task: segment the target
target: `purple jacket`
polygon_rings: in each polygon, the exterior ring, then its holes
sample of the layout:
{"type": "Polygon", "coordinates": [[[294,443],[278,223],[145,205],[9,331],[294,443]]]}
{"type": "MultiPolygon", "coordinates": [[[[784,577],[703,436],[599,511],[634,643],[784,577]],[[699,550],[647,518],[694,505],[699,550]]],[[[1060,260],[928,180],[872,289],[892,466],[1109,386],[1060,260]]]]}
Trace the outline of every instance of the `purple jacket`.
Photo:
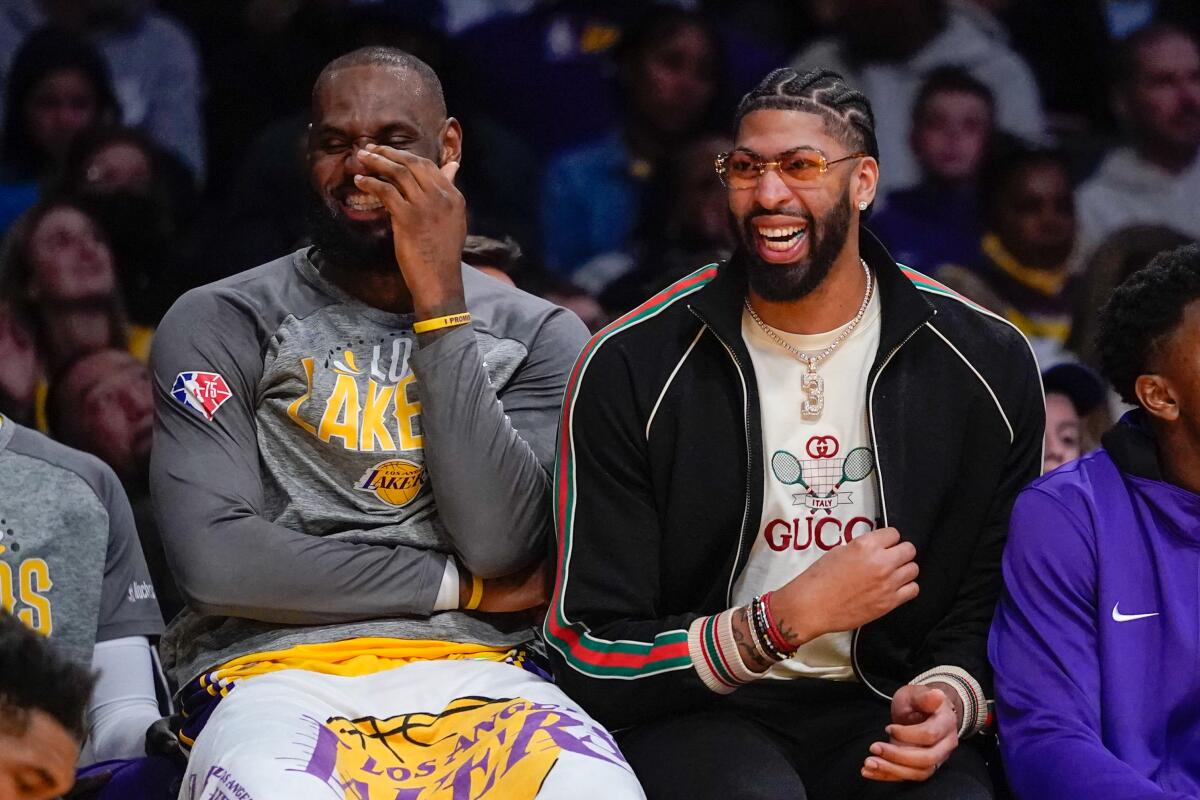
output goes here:
{"type": "Polygon", "coordinates": [[[1153,441],[1137,412],[1131,412],[1103,437],[1104,448],[1036,480],[1019,495],[1013,510],[1003,565],[1005,588],[990,635],[989,653],[994,669],[1001,744],[1007,775],[1018,799],[1127,800],[1131,798],[1200,798],[1200,496],[1163,481],[1153,441]]]}

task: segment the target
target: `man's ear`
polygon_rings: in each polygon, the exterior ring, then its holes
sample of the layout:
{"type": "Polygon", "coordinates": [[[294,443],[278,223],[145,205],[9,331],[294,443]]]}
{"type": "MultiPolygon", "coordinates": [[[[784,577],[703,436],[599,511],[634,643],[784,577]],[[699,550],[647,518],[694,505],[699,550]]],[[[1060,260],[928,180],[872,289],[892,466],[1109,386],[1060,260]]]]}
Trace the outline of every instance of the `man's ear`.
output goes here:
{"type": "Polygon", "coordinates": [[[444,165],[451,162],[461,162],[462,150],[462,127],[455,117],[449,117],[444,124],[440,137],[440,163],[444,165]]]}
{"type": "Polygon", "coordinates": [[[1180,410],[1174,390],[1170,383],[1164,376],[1156,374],[1147,374],[1138,376],[1135,382],[1135,393],[1140,404],[1151,415],[1165,422],[1173,422],[1179,418],[1180,410]]]}
{"type": "Polygon", "coordinates": [[[875,201],[879,177],[879,165],[875,158],[868,156],[861,159],[855,172],[851,189],[851,202],[857,208],[860,202],[865,202],[869,205],[875,201]]]}

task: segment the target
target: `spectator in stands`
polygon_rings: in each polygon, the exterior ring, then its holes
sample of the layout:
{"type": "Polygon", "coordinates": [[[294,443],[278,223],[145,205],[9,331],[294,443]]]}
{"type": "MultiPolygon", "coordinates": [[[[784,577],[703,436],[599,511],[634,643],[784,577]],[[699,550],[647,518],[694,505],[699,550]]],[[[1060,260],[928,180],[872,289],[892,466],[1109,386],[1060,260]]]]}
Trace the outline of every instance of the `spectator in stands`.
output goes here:
{"type": "Polygon", "coordinates": [[[37,351],[39,384],[36,391],[34,423],[39,430],[46,430],[45,406],[46,380],[70,361],[88,352],[113,347],[127,350],[140,360],[147,361],[152,330],[129,323],[119,291],[112,253],[99,224],[86,205],[76,200],[60,197],[46,200],[29,211],[11,230],[0,260],[0,293],[33,333],[37,351]]]}
{"type": "Polygon", "coordinates": [[[1072,362],[1062,362],[1041,372],[1047,412],[1043,456],[1043,472],[1048,472],[1091,451],[1092,445],[1085,435],[1083,419],[1105,406],[1106,390],[1101,378],[1086,366],[1072,362]]]}
{"type": "Polygon", "coordinates": [[[204,170],[203,134],[204,129],[200,115],[201,88],[199,58],[190,35],[170,17],[154,9],[149,0],[79,0],[75,2],[55,2],[51,0],[8,0],[6,13],[0,14],[0,77],[8,66],[6,55],[38,28],[49,23],[88,37],[106,61],[124,114],[116,120],[145,131],[157,142],[181,158],[201,181],[204,170]]]}
{"type": "Polygon", "coordinates": [[[148,474],[153,416],[153,395],[147,367],[125,351],[109,349],[87,354],[68,365],[56,376],[48,404],[52,434],[62,443],[95,455],[111,467],[125,485],[145,483],[148,474]]]}
{"type": "Polygon", "coordinates": [[[515,240],[506,236],[503,240],[479,235],[468,235],[463,246],[462,261],[495,279],[512,286],[516,285],[513,276],[518,270],[522,257],[521,249],[515,240]]]}
{"type": "Polygon", "coordinates": [[[1200,716],[1198,710],[1197,574],[1200,569],[1200,371],[1195,349],[1200,336],[1200,248],[1194,244],[1163,253],[1119,287],[1101,315],[1099,345],[1104,375],[1126,402],[1138,405],[1104,436],[1102,449],[1030,484],[1016,499],[1003,558],[1004,591],[990,632],[989,654],[995,669],[997,707],[1005,769],[1016,797],[1084,800],[1101,797],[1182,799],[1200,796],[1200,716]]]}
{"type": "Polygon", "coordinates": [[[1134,224],[1163,224],[1193,237],[1200,237],[1200,108],[1200,49],[1194,36],[1170,24],[1154,24],[1132,35],[1121,46],[1113,98],[1114,108],[1128,136],[1128,145],[1108,155],[1094,176],[1079,189],[1080,240],[1084,252],[1090,252],[1107,234],[1134,224]]]}
{"type": "Polygon", "coordinates": [[[26,625],[47,636],[60,652],[79,665],[90,665],[99,671],[99,682],[87,712],[88,735],[81,763],[143,755],[147,727],[160,717],[155,688],[156,671],[149,638],[162,634],[162,621],[127,500],[113,471],[94,457],[69,448],[12,421],[0,417],[0,572],[21,578],[5,585],[15,588],[15,596],[3,600],[26,625]]]}
{"type": "Polygon", "coordinates": [[[121,126],[84,130],[76,139],[67,155],[61,187],[66,193],[90,198],[113,252],[121,288],[132,322],[153,327],[183,288],[179,271],[188,233],[186,222],[194,216],[197,202],[188,168],[139,131],[121,126]]]}
{"type": "Polygon", "coordinates": [[[201,112],[201,82],[199,56],[190,34],[172,18],[158,11],[146,0],[86,0],[88,31],[107,60],[122,109],[124,124],[144,131],[157,143],[186,163],[198,183],[202,183],[205,175],[204,128],[201,112]]]}
{"type": "Polygon", "coordinates": [[[919,90],[913,108],[911,146],[923,176],[920,185],[890,193],[882,210],[869,221],[869,225],[900,263],[931,274],[944,263],[971,264],[979,262],[981,229],[978,177],[987,156],[995,126],[995,103],[991,89],[959,67],[940,67],[932,71],[919,90]]]}
{"type": "Polygon", "coordinates": [[[1123,229],[1112,234],[1095,247],[1081,269],[1070,335],[1065,347],[1086,364],[1097,370],[1100,366],[1095,344],[1098,324],[1098,313],[1110,297],[1114,289],[1133,273],[1145,267],[1159,252],[1177,248],[1194,240],[1177,231],[1160,226],[1142,225],[1123,229]]]}
{"type": "Polygon", "coordinates": [[[995,97],[995,117],[998,128],[1036,141],[1043,135],[1044,123],[1037,86],[1029,67],[1015,52],[977,27],[966,14],[942,0],[846,0],[837,24],[838,36],[817,41],[799,54],[792,64],[801,70],[823,66],[839,71],[871,97],[888,99],[876,108],[883,181],[883,193],[914,186],[921,180],[919,165],[910,148],[914,101],[923,78],[936,67],[957,64],[988,87],[995,97]]]}
{"type": "MultiPolygon", "coordinates": [[[[983,256],[975,271],[1001,305],[990,307],[1013,322],[1031,340],[1041,364],[1056,361],[1070,331],[1074,285],[1069,264],[1075,243],[1076,223],[1071,181],[1064,155],[1056,151],[1018,146],[990,164],[982,175],[984,227],[985,233],[981,242],[983,256]]],[[[973,297],[977,302],[986,303],[985,297],[973,297]]]]}
{"type": "Polygon", "coordinates": [[[17,216],[35,202],[39,189],[61,165],[71,143],[79,132],[93,124],[115,121],[120,113],[103,58],[84,40],[62,30],[46,29],[30,36],[16,54],[6,80],[2,139],[0,143],[0,231],[6,229],[17,216]]]}
{"type": "Polygon", "coordinates": [[[632,267],[632,236],[648,192],[664,159],[669,158],[703,123],[717,94],[718,43],[703,17],[685,10],[657,7],[621,41],[616,56],[618,86],[623,107],[622,125],[599,139],[558,155],[548,166],[542,192],[543,258],[548,269],[595,293],[632,267]]]}
{"type": "Polygon", "coordinates": [[[694,271],[700,265],[726,259],[732,250],[734,235],[729,221],[726,191],[712,171],[716,155],[733,149],[733,142],[727,136],[711,134],[700,137],[669,160],[665,181],[667,194],[658,204],[663,214],[643,214],[639,225],[644,229],[636,268],[608,286],[599,300],[611,317],[637,305],[658,290],[694,271]]]}
{"type": "Polygon", "coordinates": [[[37,383],[37,357],[32,334],[25,323],[8,302],[0,300],[0,413],[26,425],[32,420],[34,411],[35,388],[37,383]]]}
{"type": "Polygon", "coordinates": [[[1036,76],[1052,126],[1061,135],[1108,134],[1114,123],[1109,106],[1109,92],[1114,72],[1112,53],[1128,37],[1157,19],[1200,31],[1200,3],[1192,0],[1002,0],[969,0],[1003,6],[998,10],[1012,38],[1013,46],[1027,59],[1036,76]]]}
{"type": "Polygon", "coordinates": [[[126,348],[143,362],[148,356],[150,330],[128,324],[118,287],[112,254],[101,227],[86,204],[63,197],[49,199],[33,208],[10,233],[0,265],[0,295],[14,303],[33,323],[41,365],[50,373],[82,353],[110,346],[126,348]]]}
{"type": "Polygon", "coordinates": [[[153,392],[147,367],[125,351],[107,349],[84,355],[59,371],[49,388],[47,415],[51,435],[61,443],[99,457],[117,474],[129,499],[140,540],[161,609],[166,619],[172,619],[182,608],[182,602],[165,557],[149,493],[149,466],[153,417],[153,392]]]}
{"type": "Polygon", "coordinates": [[[64,658],[41,636],[32,631],[8,611],[0,608],[0,798],[7,800],[51,800],[65,794],[74,782],[74,769],[81,743],[86,733],[85,714],[94,681],[86,669],[64,658]]]}

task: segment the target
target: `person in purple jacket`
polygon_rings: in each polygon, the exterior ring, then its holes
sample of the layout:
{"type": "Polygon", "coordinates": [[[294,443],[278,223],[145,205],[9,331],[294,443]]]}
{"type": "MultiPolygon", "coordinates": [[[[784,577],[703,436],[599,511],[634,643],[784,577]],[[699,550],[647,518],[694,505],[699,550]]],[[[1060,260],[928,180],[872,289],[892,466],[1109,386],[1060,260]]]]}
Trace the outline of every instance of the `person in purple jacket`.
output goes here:
{"type": "Polygon", "coordinates": [[[989,653],[994,668],[1000,738],[1007,774],[1017,798],[1183,799],[1200,797],[1200,501],[1200,247],[1194,244],[1164,252],[1120,285],[1101,314],[1098,341],[1103,373],[1125,400],[1138,406],[1102,437],[1103,448],[1033,482],[1017,497],[1003,561],[1005,588],[990,634],[989,653]]]}

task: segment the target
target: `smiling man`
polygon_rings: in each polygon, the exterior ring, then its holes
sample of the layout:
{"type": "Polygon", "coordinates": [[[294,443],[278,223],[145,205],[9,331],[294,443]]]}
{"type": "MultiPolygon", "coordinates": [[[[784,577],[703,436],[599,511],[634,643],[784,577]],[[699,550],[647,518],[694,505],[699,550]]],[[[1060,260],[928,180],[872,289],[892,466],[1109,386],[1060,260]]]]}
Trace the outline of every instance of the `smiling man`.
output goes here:
{"type": "Polygon", "coordinates": [[[608,734],[532,668],[526,651],[537,609],[548,599],[545,570],[553,441],[566,373],[587,335],[581,323],[566,311],[481,275],[460,262],[466,229],[465,201],[454,185],[463,140],[459,123],[447,115],[439,80],[427,65],[401,50],[367,47],[328,64],[315,85],[308,155],[315,200],[311,247],[182,297],[159,327],[152,361],[157,385],[152,488],[166,550],[188,608],[169,628],[163,649],[183,689],[185,716],[179,738],[192,749],[181,797],[287,798],[456,796],[518,798],[640,797],[636,781],[608,734]]]}
{"type": "Polygon", "coordinates": [[[893,261],[860,222],[875,197],[879,169],[870,102],[834,72],[777,70],[742,100],[737,113],[735,148],[716,160],[740,244],[729,263],[702,268],[613,323],[587,345],[566,391],[558,464],[559,565],[554,599],[545,628],[560,684],[603,723],[628,729],[620,743],[651,798],[991,797],[987,770],[974,744],[958,744],[981,729],[988,715],[987,629],[999,586],[999,560],[1013,497],[1040,469],[1044,403],[1029,344],[1012,326],[893,261]]]}

